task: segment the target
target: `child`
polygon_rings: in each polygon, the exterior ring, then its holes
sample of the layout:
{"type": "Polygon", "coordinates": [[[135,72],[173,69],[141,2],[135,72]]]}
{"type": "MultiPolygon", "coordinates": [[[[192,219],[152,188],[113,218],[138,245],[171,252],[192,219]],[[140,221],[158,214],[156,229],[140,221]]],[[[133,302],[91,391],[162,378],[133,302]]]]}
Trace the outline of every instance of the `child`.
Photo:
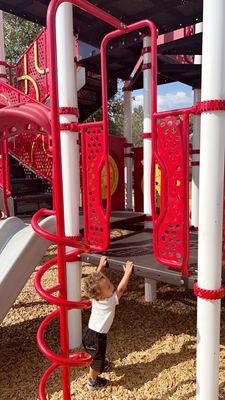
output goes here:
{"type": "Polygon", "coordinates": [[[124,275],[116,290],[114,286],[106,276],[102,273],[107,263],[107,257],[102,256],[96,271],[88,276],[85,281],[85,291],[87,296],[92,299],[92,309],[88,327],[85,329],[82,342],[85,349],[93,358],[90,368],[87,386],[90,390],[95,390],[104,387],[108,384],[108,380],[99,376],[103,372],[109,368],[109,363],[106,359],[107,334],[112,324],[115,314],[115,307],[119,304],[119,300],[126,289],[130,277],[132,273],[133,265],[132,261],[127,261],[124,267],[124,275]]]}

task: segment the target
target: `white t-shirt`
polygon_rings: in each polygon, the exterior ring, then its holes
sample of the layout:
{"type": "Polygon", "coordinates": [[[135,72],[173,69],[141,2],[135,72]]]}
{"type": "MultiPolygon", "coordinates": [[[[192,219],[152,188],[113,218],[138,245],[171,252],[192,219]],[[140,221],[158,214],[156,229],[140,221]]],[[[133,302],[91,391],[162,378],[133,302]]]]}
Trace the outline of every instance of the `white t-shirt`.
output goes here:
{"type": "Polygon", "coordinates": [[[119,300],[117,295],[115,291],[112,296],[103,300],[98,300],[98,301],[94,299],[92,301],[92,308],[91,315],[89,321],[88,327],[93,330],[100,333],[108,333],[114,319],[115,313],[115,307],[119,304],[119,300]]]}

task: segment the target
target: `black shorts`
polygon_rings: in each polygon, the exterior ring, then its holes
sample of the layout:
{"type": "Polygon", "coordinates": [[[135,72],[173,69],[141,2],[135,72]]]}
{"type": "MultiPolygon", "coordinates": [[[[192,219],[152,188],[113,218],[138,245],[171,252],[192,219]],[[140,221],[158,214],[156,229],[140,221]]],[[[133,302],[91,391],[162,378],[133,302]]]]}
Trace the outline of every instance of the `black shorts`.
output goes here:
{"type": "Polygon", "coordinates": [[[107,342],[107,334],[103,333],[100,333],[92,330],[87,327],[84,331],[83,334],[82,342],[85,349],[87,353],[89,353],[93,359],[91,366],[96,372],[101,373],[103,372],[105,365],[106,352],[107,342]]]}

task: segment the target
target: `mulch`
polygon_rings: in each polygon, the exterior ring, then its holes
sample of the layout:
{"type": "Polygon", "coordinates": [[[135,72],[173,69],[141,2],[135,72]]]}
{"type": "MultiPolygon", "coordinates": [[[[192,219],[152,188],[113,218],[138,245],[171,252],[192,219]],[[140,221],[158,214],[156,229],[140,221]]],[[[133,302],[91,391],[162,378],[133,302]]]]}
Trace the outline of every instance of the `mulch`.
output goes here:
{"type": "MultiPolygon", "coordinates": [[[[86,386],[86,379],[88,368],[80,369],[72,369],[71,374],[71,391],[73,400],[94,400],[98,399],[125,400],[195,400],[196,315],[196,300],[191,291],[159,283],[157,301],[147,304],[144,299],[144,280],[133,275],[126,294],[121,300],[116,312],[116,316],[108,337],[108,355],[112,363],[112,371],[104,375],[112,381],[107,388],[97,392],[89,392],[86,386]]],[[[47,304],[38,296],[33,287],[34,272],[0,327],[0,400],[36,400],[38,384],[42,375],[49,363],[37,349],[36,340],[36,332],[44,316],[48,315],[54,306],[47,304]]],[[[225,399],[225,307],[223,302],[221,315],[220,388],[220,400],[225,399]]],[[[60,370],[51,377],[48,386],[49,400],[62,400],[60,370]]],[[[47,332],[46,337],[52,349],[58,351],[58,325],[57,320],[47,332]]],[[[53,285],[57,276],[56,266],[45,277],[46,284],[53,285]]],[[[108,275],[116,285],[122,275],[115,271],[109,271],[108,275]]],[[[55,253],[55,247],[51,246],[43,259],[46,260],[55,253]]],[[[87,325],[90,311],[83,311],[83,325],[87,325]]],[[[89,273],[93,268],[85,263],[83,267],[83,276],[89,273]]]]}

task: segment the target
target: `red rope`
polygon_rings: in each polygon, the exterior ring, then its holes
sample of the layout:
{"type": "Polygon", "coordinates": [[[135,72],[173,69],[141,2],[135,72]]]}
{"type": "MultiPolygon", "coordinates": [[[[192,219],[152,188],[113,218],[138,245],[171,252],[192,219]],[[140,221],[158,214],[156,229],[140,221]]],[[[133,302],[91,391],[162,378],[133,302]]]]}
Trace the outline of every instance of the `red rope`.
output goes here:
{"type": "Polygon", "coordinates": [[[146,63],[142,65],[142,71],[146,71],[145,70],[151,69],[151,63],[146,63]]]}
{"type": "Polygon", "coordinates": [[[143,47],[141,53],[143,55],[147,53],[150,53],[151,51],[151,47],[149,46],[147,47],[143,47]]]}
{"type": "Polygon", "coordinates": [[[74,116],[79,117],[78,109],[75,107],[60,107],[59,110],[59,114],[70,115],[76,115],[74,116]]]}
{"type": "Polygon", "coordinates": [[[79,131],[79,127],[78,123],[74,122],[70,122],[72,123],[60,123],[60,130],[75,132],[78,132],[79,131]]]}
{"type": "Polygon", "coordinates": [[[150,133],[144,133],[141,135],[142,139],[151,139],[152,137],[152,133],[148,132],[150,133]]]}
{"type": "Polygon", "coordinates": [[[199,287],[196,281],[194,284],[194,294],[198,297],[208,300],[217,300],[221,299],[225,297],[225,286],[222,286],[221,288],[213,290],[204,289],[199,287]]]}
{"type": "Polygon", "coordinates": [[[195,110],[195,114],[201,114],[202,112],[211,111],[218,111],[225,110],[225,100],[223,99],[216,99],[214,100],[203,101],[201,102],[196,102],[195,107],[194,105],[195,110]]]}

